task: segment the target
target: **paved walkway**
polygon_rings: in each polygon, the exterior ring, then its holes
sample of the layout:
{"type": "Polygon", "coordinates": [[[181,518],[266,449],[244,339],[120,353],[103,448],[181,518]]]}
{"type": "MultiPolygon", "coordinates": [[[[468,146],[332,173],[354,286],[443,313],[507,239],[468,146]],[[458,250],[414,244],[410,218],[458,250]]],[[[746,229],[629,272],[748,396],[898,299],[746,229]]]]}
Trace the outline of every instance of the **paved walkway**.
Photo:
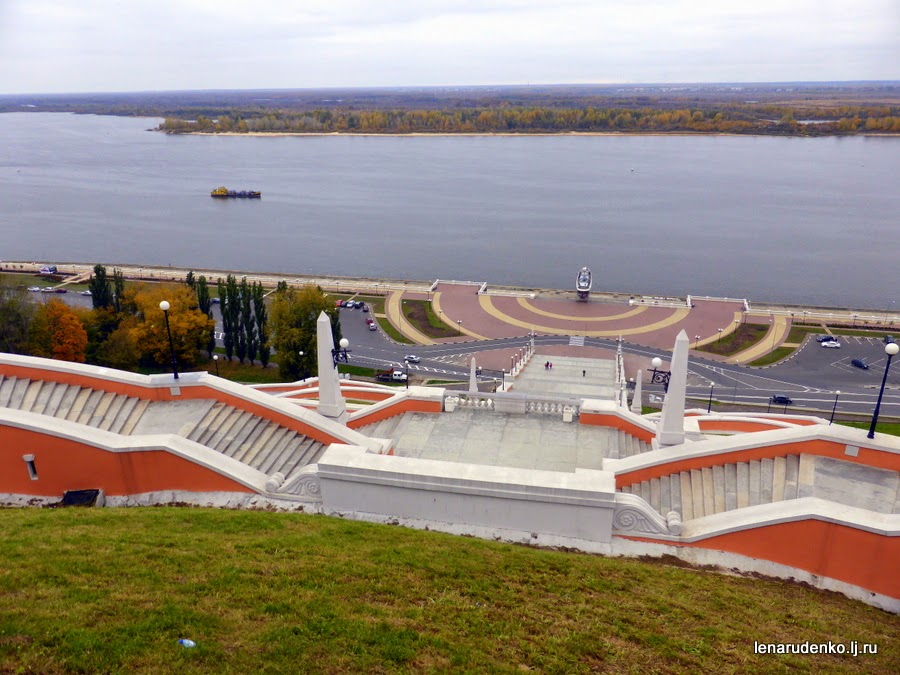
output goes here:
{"type": "MultiPolygon", "coordinates": [[[[771,352],[785,340],[790,331],[791,323],[786,316],[777,316],[772,317],[769,330],[764,338],[749,348],[727,359],[727,363],[738,364],[745,364],[755,360],[771,352]]],[[[765,322],[768,318],[753,316],[752,318],[765,322]]],[[[748,320],[752,319],[748,315],[748,320]]]]}

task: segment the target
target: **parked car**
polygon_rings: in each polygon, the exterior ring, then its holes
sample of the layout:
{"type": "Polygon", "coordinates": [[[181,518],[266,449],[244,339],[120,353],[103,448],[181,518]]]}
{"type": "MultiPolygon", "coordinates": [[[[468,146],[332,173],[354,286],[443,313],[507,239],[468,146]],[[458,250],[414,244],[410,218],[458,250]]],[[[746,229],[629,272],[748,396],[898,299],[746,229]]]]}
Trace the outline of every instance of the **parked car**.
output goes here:
{"type": "Polygon", "coordinates": [[[220,304],[220,300],[221,301],[219,297],[212,297],[211,300],[211,304],[220,304]]]}
{"type": "Polygon", "coordinates": [[[376,325],[374,323],[370,323],[369,326],[369,330],[372,331],[376,331],[377,329],[376,325]]]}
{"type": "Polygon", "coordinates": [[[841,344],[837,341],[831,340],[833,341],[829,341],[823,342],[821,343],[821,347],[826,348],[841,348],[841,344]]]}
{"type": "Polygon", "coordinates": [[[41,287],[33,286],[26,289],[30,292],[39,292],[42,290],[41,287]]]}
{"type": "Polygon", "coordinates": [[[85,296],[92,296],[92,292],[89,290],[84,290],[80,292],[80,295],[85,296]]]}
{"type": "Polygon", "coordinates": [[[826,334],[824,335],[817,335],[816,338],[817,342],[827,342],[834,341],[835,339],[832,335],[828,335],[826,334]]]}
{"type": "Polygon", "coordinates": [[[794,403],[791,398],[785,395],[773,395],[770,400],[772,404],[785,405],[790,405],[794,403]]]}
{"type": "Polygon", "coordinates": [[[366,320],[365,320],[368,325],[372,325],[376,322],[371,317],[367,317],[366,320]]]}
{"type": "Polygon", "coordinates": [[[418,356],[414,355],[406,355],[405,357],[404,355],[404,360],[410,363],[418,363],[420,362],[420,358],[418,356]]]}
{"type": "Polygon", "coordinates": [[[869,365],[861,359],[851,359],[851,365],[858,368],[863,369],[869,369],[869,365]]]}
{"type": "Polygon", "coordinates": [[[895,338],[891,335],[886,335],[882,341],[886,344],[891,344],[896,342],[895,338]]]}
{"type": "Polygon", "coordinates": [[[368,313],[370,311],[369,306],[365,303],[363,303],[362,306],[362,310],[364,313],[368,313]]]}
{"type": "Polygon", "coordinates": [[[41,290],[42,293],[50,293],[54,292],[54,288],[52,287],[45,287],[41,288],[41,290]]]}
{"type": "Polygon", "coordinates": [[[66,293],[68,292],[67,289],[60,287],[56,287],[58,288],[53,289],[55,293],[66,293]]]}

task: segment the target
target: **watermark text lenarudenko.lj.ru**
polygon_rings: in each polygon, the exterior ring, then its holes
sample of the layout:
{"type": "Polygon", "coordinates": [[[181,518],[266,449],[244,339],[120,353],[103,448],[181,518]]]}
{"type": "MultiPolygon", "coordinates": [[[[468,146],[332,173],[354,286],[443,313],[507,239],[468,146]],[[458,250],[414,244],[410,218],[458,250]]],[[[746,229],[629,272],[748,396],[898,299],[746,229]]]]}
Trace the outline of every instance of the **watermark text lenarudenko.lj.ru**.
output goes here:
{"type": "Polygon", "coordinates": [[[864,655],[874,655],[878,653],[878,645],[873,643],[860,643],[854,640],[846,643],[829,641],[823,642],[773,643],[758,642],[754,640],[754,654],[816,654],[857,656],[864,655]]]}

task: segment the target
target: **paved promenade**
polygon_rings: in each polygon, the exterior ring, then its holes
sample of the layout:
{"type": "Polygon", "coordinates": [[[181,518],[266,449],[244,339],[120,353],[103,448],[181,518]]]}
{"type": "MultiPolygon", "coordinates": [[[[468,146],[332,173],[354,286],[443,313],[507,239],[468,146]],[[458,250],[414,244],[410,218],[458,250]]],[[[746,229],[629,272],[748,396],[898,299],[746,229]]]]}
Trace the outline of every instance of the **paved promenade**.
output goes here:
{"type": "MultiPolygon", "coordinates": [[[[690,307],[684,299],[605,293],[593,293],[589,302],[576,302],[573,292],[534,289],[490,288],[475,282],[432,282],[343,277],[194,269],[195,275],[205,274],[211,280],[231,274],[272,287],[283,280],[296,285],[312,283],[332,292],[385,295],[385,317],[413,343],[424,345],[465,340],[516,337],[531,334],[591,337],[622,338],[633,343],[670,350],[678,332],[683,329],[689,335],[692,349],[713,342],[733,332],[743,322],[770,325],[765,338],[745,351],[727,358],[705,353],[703,357],[737,363],[747,363],[768,353],[785,342],[794,321],[850,324],[862,327],[900,324],[900,317],[896,313],[846,309],[808,308],[786,305],[751,305],[748,309],[743,300],[692,297],[690,307]],[[458,333],[457,337],[433,339],[423,334],[406,320],[401,309],[404,299],[430,300],[434,311],[446,325],[458,333]]],[[[168,267],[117,265],[127,278],[157,281],[182,281],[190,270],[168,267]]],[[[36,273],[43,264],[56,264],[62,274],[75,274],[78,281],[86,280],[94,265],[85,263],[23,262],[0,262],[1,269],[36,273]]]]}

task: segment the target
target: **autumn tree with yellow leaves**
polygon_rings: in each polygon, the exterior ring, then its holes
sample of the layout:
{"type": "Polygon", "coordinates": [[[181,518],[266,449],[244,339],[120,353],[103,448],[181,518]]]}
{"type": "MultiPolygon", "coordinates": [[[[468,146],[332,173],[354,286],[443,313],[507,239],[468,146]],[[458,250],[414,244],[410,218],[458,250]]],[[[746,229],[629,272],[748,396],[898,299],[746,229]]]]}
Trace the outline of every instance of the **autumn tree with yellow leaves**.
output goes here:
{"type": "Polygon", "coordinates": [[[136,311],[134,315],[124,319],[118,330],[127,331],[132,342],[137,345],[143,362],[154,362],[161,365],[170,362],[169,347],[164,314],[158,306],[163,299],[170,303],[169,322],[175,353],[180,365],[189,367],[195,364],[198,351],[206,345],[208,335],[215,325],[212,319],[200,310],[195,293],[189,286],[181,284],[145,285],[126,290],[126,300],[134,305],[136,311]]]}
{"type": "Polygon", "coordinates": [[[31,327],[31,350],[34,355],[48,358],[81,363],[85,362],[85,355],[88,343],[88,337],[83,322],[70,307],[60,300],[54,298],[37,308],[31,327]]]}

